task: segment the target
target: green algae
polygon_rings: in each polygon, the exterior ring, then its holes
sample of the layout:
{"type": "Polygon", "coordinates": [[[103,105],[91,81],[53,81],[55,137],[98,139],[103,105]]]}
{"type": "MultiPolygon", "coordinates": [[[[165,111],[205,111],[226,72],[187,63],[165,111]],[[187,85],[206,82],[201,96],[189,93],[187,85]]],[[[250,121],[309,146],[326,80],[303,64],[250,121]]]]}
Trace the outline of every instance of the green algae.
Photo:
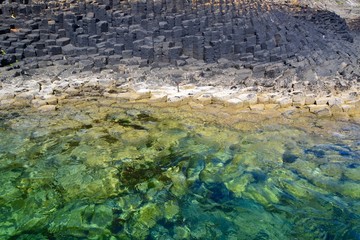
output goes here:
{"type": "Polygon", "coordinates": [[[92,103],[85,103],[79,106],[64,106],[54,113],[42,114],[28,110],[0,114],[0,185],[0,239],[267,239],[358,239],[360,232],[358,225],[360,218],[359,194],[360,185],[359,178],[360,140],[357,134],[360,128],[357,124],[339,122],[338,129],[330,128],[326,130],[326,122],[322,120],[322,131],[328,131],[330,135],[317,135],[312,128],[270,123],[262,124],[247,121],[243,129],[240,122],[232,127],[213,120],[206,122],[188,113],[174,113],[169,115],[168,111],[140,106],[115,107],[92,103]],[[343,133],[345,137],[334,137],[330,132],[343,133]]]}

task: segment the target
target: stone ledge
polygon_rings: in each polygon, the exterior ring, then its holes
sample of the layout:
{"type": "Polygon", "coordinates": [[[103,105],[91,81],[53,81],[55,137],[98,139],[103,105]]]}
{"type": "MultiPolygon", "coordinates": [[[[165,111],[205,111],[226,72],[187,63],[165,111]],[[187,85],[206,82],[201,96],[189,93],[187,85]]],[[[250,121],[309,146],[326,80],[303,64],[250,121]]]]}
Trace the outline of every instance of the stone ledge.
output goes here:
{"type": "Polygon", "coordinates": [[[187,84],[178,86],[165,85],[161,86],[154,84],[153,85],[142,82],[126,83],[119,84],[119,82],[112,79],[101,78],[96,75],[79,78],[72,76],[68,79],[52,81],[51,79],[38,79],[33,81],[29,84],[22,86],[13,86],[10,84],[4,84],[1,90],[0,105],[0,109],[8,109],[29,106],[45,110],[56,110],[56,106],[61,105],[72,99],[76,100],[88,97],[98,97],[106,99],[112,99],[116,102],[124,102],[143,103],[151,105],[158,105],[162,107],[187,107],[193,109],[213,108],[216,109],[220,106],[235,112],[240,111],[265,112],[272,111],[285,112],[290,108],[294,111],[299,113],[308,112],[320,117],[358,117],[360,113],[360,96],[357,88],[353,88],[347,92],[343,92],[340,94],[329,94],[326,96],[318,96],[314,93],[288,92],[275,91],[267,92],[263,89],[255,88],[247,88],[231,89],[227,87],[215,86],[199,86],[192,84],[187,84]],[[37,82],[41,82],[42,90],[39,90],[37,82]]]}

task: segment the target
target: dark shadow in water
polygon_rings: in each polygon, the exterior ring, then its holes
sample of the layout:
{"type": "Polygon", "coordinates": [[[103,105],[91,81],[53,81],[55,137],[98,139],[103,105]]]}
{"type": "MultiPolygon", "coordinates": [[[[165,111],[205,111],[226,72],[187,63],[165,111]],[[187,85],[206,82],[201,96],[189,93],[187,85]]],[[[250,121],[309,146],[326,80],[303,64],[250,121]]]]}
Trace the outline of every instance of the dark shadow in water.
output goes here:
{"type": "Polygon", "coordinates": [[[298,159],[298,155],[297,157],[294,153],[293,155],[290,151],[285,151],[282,156],[282,159],[284,163],[293,163],[298,159]]]}

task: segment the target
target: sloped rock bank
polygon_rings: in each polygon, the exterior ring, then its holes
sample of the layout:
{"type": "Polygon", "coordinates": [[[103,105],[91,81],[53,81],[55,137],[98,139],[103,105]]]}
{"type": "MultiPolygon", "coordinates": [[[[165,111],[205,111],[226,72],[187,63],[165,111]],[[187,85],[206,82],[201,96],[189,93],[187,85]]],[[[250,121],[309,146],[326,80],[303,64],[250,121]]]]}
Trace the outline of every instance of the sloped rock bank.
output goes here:
{"type": "Polygon", "coordinates": [[[75,66],[74,72],[92,71],[98,72],[104,69],[111,69],[117,72],[119,64],[158,68],[170,65],[180,67],[202,63],[207,64],[229,62],[222,67],[233,67],[243,70],[247,78],[266,79],[286,78],[296,76],[303,81],[316,80],[320,77],[333,76],[349,80],[356,80],[360,75],[358,67],[358,44],[352,35],[344,20],[334,13],[323,10],[319,11],[308,8],[301,8],[290,5],[278,5],[264,1],[194,1],[190,2],[180,1],[148,1],[128,1],[64,2],[46,1],[36,4],[29,1],[19,1],[1,5],[0,46],[2,50],[0,62],[2,79],[29,74],[35,69],[56,65],[75,66]]]}

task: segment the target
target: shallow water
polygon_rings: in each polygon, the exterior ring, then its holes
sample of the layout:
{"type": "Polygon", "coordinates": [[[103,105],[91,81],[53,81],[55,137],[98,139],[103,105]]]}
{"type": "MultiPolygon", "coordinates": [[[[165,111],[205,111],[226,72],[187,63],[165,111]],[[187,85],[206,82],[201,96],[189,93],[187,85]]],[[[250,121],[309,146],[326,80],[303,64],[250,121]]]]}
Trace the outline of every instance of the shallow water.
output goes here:
{"type": "Polygon", "coordinates": [[[272,119],[261,123],[242,120],[233,125],[223,124],[219,121],[206,121],[193,113],[175,113],[170,110],[161,110],[132,106],[121,108],[116,105],[105,105],[89,103],[62,107],[55,113],[41,114],[27,110],[0,113],[0,239],[333,239],[360,239],[360,126],[350,122],[339,122],[306,118],[301,120],[307,125],[297,124],[301,119],[285,123],[272,119]]]}

